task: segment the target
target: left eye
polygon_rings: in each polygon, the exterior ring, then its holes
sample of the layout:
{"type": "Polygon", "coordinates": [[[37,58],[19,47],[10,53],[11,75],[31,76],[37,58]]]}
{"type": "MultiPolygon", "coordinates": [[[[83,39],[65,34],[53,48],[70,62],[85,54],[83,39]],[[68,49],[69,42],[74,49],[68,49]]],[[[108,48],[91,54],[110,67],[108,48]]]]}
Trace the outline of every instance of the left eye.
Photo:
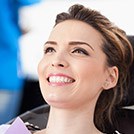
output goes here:
{"type": "Polygon", "coordinates": [[[51,53],[55,52],[55,49],[52,47],[47,47],[46,49],[45,47],[44,53],[47,54],[47,53],[51,53]]]}
{"type": "Polygon", "coordinates": [[[85,49],[79,48],[74,50],[73,49],[72,53],[76,53],[85,55],[89,55],[89,54],[85,49]]]}

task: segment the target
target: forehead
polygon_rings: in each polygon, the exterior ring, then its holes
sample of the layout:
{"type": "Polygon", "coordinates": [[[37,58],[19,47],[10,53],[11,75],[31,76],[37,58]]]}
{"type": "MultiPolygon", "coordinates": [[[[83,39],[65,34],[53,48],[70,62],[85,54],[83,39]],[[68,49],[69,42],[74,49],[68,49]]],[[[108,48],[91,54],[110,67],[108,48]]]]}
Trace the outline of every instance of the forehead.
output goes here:
{"type": "Polygon", "coordinates": [[[99,31],[98,31],[88,24],[84,22],[77,20],[67,20],[65,21],[64,21],[56,25],[51,32],[49,37],[50,41],[51,39],[56,40],[54,39],[59,40],[57,39],[62,40],[64,39],[69,40],[80,40],[89,42],[95,44],[93,43],[101,44],[102,42],[103,37],[102,36],[99,31]]]}

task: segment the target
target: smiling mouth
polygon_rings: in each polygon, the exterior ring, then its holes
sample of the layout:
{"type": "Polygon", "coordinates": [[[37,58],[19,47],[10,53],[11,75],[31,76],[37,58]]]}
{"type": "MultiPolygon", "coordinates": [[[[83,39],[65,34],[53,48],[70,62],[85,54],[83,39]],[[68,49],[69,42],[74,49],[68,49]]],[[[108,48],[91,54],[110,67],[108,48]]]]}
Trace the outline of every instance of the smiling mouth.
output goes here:
{"type": "Polygon", "coordinates": [[[71,78],[63,76],[51,76],[47,78],[48,82],[50,83],[54,83],[57,84],[55,83],[59,84],[57,83],[62,84],[67,84],[75,82],[75,80],[71,78]]]}

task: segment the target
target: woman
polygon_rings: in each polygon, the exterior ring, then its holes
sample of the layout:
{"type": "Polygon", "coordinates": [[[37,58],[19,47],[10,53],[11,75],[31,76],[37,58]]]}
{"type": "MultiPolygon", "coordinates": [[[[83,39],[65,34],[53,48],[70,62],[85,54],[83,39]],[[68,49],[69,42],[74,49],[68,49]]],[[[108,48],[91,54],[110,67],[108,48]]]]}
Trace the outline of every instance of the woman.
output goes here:
{"type": "Polygon", "coordinates": [[[120,133],[115,130],[115,110],[120,108],[122,100],[124,96],[127,91],[128,70],[133,60],[133,51],[131,45],[126,36],[125,32],[114,25],[104,16],[98,12],[87,8],[81,5],[74,5],[69,8],[69,13],[62,13],[58,14],[56,19],[56,23],[44,47],[44,55],[38,67],[38,71],[41,90],[43,96],[46,101],[50,106],[50,112],[48,121],[46,129],[39,131],[35,132],[35,134],[100,134],[105,133],[109,134],[120,133]]]}
{"type": "Polygon", "coordinates": [[[38,67],[38,71],[41,90],[43,96],[46,101],[50,106],[50,112],[48,121],[46,129],[39,131],[35,132],[35,134],[100,134],[105,133],[109,134],[118,133],[114,125],[116,121],[115,113],[116,109],[120,108],[123,99],[126,92],[127,92],[128,70],[133,60],[133,51],[131,45],[126,36],[125,32],[114,25],[104,16],[98,12],[87,8],[81,5],[74,5],[69,8],[69,13],[61,13],[57,15],[55,26],[51,32],[47,42],[45,43],[44,50],[44,55],[38,67]]]}
{"type": "Polygon", "coordinates": [[[46,101],[50,106],[50,113],[47,126],[44,130],[35,133],[38,134],[87,134],[116,133],[114,129],[113,121],[115,120],[114,112],[116,108],[118,108],[124,95],[127,90],[126,85],[127,85],[126,81],[129,67],[132,62],[133,58],[133,51],[131,45],[128,40],[124,31],[120,29],[112,23],[104,16],[98,12],[87,8],[81,5],[74,5],[69,8],[69,13],[62,13],[58,14],[56,19],[56,23],[44,47],[44,55],[38,67],[38,71],[41,90],[43,96],[46,101]],[[112,127],[108,130],[108,128],[109,124],[112,127]]]}
{"type": "Polygon", "coordinates": [[[106,17],[102,15],[98,12],[87,8],[81,5],[74,5],[69,8],[69,13],[61,13],[57,15],[56,22],[54,27],[44,47],[44,55],[38,67],[38,71],[41,90],[43,96],[46,101],[50,106],[50,113],[47,126],[44,130],[35,133],[38,134],[88,134],[115,133],[113,122],[115,119],[114,112],[116,108],[119,108],[124,95],[127,90],[127,82],[126,84],[127,79],[128,69],[133,59],[133,54],[131,45],[128,40],[124,31],[120,29],[109,21],[106,17]],[[109,130],[109,125],[111,127],[109,130]]]}

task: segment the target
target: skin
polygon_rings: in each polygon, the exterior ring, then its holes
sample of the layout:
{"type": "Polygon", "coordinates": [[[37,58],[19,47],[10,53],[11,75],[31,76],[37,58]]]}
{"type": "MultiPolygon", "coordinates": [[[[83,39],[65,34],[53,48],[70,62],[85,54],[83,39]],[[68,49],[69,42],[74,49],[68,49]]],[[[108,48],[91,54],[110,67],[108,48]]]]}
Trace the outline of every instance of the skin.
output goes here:
{"type": "Polygon", "coordinates": [[[101,47],[103,38],[100,33],[89,25],[83,22],[74,20],[67,20],[55,26],[50,34],[49,38],[44,47],[44,55],[38,66],[38,71],[41,90],[43,96],[46,101],[51,107],[48,123],[46,129],[36,133],[39,134],[75,134],[73,133],[82,134],[87,134],[92,133],[97,134],[101,133],[95,126],[93,121],[95,105],[98,98],[103,89],[107,90],[112,87],[116,85],[118,77],[118,69],[115,67],[106,67],[106,55],[102,52],[101,47]],[[50,81],[51,77],[53,79],[58,77],[59,81],[50,81]]]}

